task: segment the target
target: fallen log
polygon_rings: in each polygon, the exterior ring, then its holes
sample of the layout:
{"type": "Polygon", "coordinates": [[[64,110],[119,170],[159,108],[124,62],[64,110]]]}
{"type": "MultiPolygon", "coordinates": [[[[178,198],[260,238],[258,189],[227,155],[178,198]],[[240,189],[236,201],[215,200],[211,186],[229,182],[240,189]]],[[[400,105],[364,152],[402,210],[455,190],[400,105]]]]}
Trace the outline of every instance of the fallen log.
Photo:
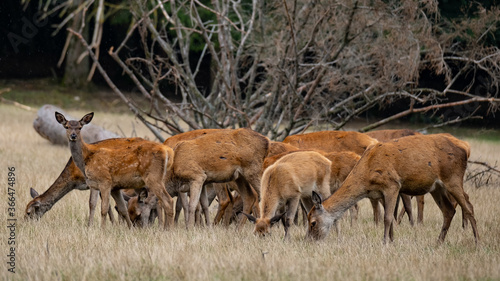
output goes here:
{"type": "MultiPolygon", "coordinates": [[[[75,119],[59,108],[53,105],[47,104],[41,107],[38,111],[37,116],[33,123],[33,127],[38,134],[52,143],[58,145],[68,145],[68,140],[65,129],[55,120],[55,111],[59,112],[71,119],[75,119]]],[[[121,137],[120,135],[106,130],[101,127],[91,124],[89,124],[82,129],[81,134],[85,142],[90,143],[106,139],[121,137]]]]}

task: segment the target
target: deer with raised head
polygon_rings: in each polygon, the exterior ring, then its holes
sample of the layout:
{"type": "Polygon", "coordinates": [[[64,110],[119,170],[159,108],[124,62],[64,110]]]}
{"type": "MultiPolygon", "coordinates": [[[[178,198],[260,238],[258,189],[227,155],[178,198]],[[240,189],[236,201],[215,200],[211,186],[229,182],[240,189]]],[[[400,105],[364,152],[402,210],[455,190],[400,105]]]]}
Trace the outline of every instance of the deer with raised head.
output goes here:
{"type": "MultiPolygon", "coordinates": [[[[33,199],[27,204],[25,212],[25,219],[39,219],[57,203],[62,198],[68,193],[74,189],[81,190],[89,190],[82,172],[76,165],[71,156],[66,165],[61,173],[51,186],[43,193],[41,195],[33,188],[30,189],[30,194],[33,199]]],[[[111,145],[117,142],[130,143],[130,140],[120,139],[111,140],[105,140],[94,143],[95,146],[103,148],[111,145]]],[[[95,210],[96,204],[90,200],[89,203],[89,216],[88,225],[92,225],[92,220],[95,210]]],[[[99,192],[96,190],[90,190],[91,194],[91,198],[97,198],[99,192]]],[[[114,222],[114,218],[110,207],[108,212],[111,221],[114,222]]],[[[136,139],[135,142],[140,142],[142,139],[136,139]]]]}
{"type": "MultiPolygon", "coordinates": [[[[136,144],[133,137],[129,144],[118,142],[108,148],[101,148],[92,144],[85,143],[81,137],[81,130],[85,125],[90,123],[93,117],[93,113],[86,114],[80,121],[72,120],[68,121],[62,114],[55,112],[55,118],[66,129],[71,153],[77,167],[83,172],[88,186],[93,189],[99,190],[101,194],[101,208],[102,226],[104,227],[106,222],[105,217],[110,205],[109,197],[112,193],[120,214],[126,218],[128,226],[132,226],[124,201],[119,189],[124,188],[138,189],[147,186],[158,197],[164,211],[165,219],[164,228],[173,225],[173,200],[165,188],[164,181],[169,166],[173,161],[173,150],[167,146],[150,141],[142,141],[136,144]]],[[[97,198],[90,199],[96,203],[97,198]]]]}
{"type": "Polygon", "coordinates": [[[316,192],[312,194],[314,205],[308,215],[308,229],[306,237],[321,239],[326,237],[332,224],[350,207],[363,198],[382,199],[385,207],[384,222],[384,243],[388,239],[393,240],[393,232],[394,212],[398,194],[419,195],[430,193],[443,214],[443,223],[439,239],[440,243],[444,240],[451,222],[455,213],[455,209],[448,196],[452,196],[464,210],[464,214],[471,224],[476,243],[479,239],[472,205],[465,194],[463,187],[463,179],[467,165],[467,160],[470,153],[470,147],[468,143],[457,139],[448,134],[438,134],[434,135],[424,135],[410,136],[383,143],[379,143],[369,148],[363,155],[337,192],[323,201],[322,196],[316,192]]]}
{"type": "Polygon", "coordinates": [[[260,218],[256,218],[248,213],[243,213],[249,220],[255,223],[254,233],[264,236],[270,233],[270,228],[282,218],[286,213],[286,217],[284,222],[285,228],[285,237],[287,237],[288,231],[288,227],[294,218],[301,199],[307,211],[311,209],[312,203],[310,195],[313,190],[325,196],[331,195],[330,186],[330,179],[332,162],[316,151],[296,151],[287,154],[268,167],[262,175],[261,186],[260,218]],[[285,203],[287,212],[275,215],[279,205],[285,203]]]}
{"type": "MultiPolygon", "coordinates": [[[[385,142],[389,141],[403,137],[415,135],[423,135],[419,132],[414,130],[408,129],[389,129],[385,130],[377,130],[364,133],[380,142],[385,142]]],[[[414,224],[412,209],[411,205],[411,196],[400,194],[403,203],[403,207],[400,214],[397,219],[398,224],[399,224],[404,214],[407,213],[411,225],[413,226],[414,224]]],[[[424,195],[416,196],[417,206],[417,223],[422,223],[423,221],[424,195]]],[[[374,215],[374,221],[376,225],[378,225],[382,214],[380,211],[380,204],[383,203],[378,200],[370,200],[373,209],[374,215]]]]}
{"type": "MultiPolygon", "coordinates": [[[[186,227],[191,227],[194,223],[194,214],[205,184],[215,182],[221,183],[235,180],[238,185],[238,191],[244,201],[244,212],[249,212],[258,199],[258,192],[260,188],[260,180],[262,163],[268,152],[269,140],[264,136],[250,129],[223,130],[204,135],[194,139],[179,142],[174,149],[175,155],[173,164],[167,176],[167,187],[177,188],[179,192],[190,192],[189,207],[189,216],[186,227]]],[[[246,220],[242,219],[240,223],[240,228],[246,220]]]]}

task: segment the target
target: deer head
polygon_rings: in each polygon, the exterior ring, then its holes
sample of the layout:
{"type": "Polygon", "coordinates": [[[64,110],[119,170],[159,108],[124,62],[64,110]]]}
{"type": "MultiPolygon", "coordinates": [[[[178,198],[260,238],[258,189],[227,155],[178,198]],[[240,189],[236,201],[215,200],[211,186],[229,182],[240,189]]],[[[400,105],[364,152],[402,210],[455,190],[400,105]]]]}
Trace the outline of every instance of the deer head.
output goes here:
{"type": "Polygon", "coordinates": [[[31,188],[30,189],[30,193],[31,197],[35,200],[33,200],[27,205],[25,213],[25,218],[26,220],[30,219],[37,220],[44,214],[46,210],[43,207],[41,203],[36,199],[39,195],[37,191],[35,189],[31,188]]]}
{"type": "Polygon", "coordinates": [[[246,216],[250,222],[254,223],[255,225],[254,234],[258,235],[262,237],[263,237],[271,233],[270,228],[284,217],[286,213],[286,211],[273,217],[269,219],[270,218],[256,218],[253,216],[249,214],[242,212],[242,214],[246,216]]]}
{"type": "Polygon", "coordinates": [[[314,204],[313,208],[310,211],[308,215],[308,227],[306,237],[311,238],[317,240],[322,239],[326,237],[333,222],[325,209],[322,204],[323,200],[321,195],[313,190],[312,195],[312,200],[314,204]]]}
{"type": "Polygon", "coordinates": [[[55,112],[55,117],[58,122],[59,123],[65,127],[67,135],[70,142],[73,142],[77,141],[80,137],[80,132],[83,126],[90,123],[94,115],[94,113],[92,112],[85,115],[80,121],[72,120],[68,121],[61,113],[57,112],[55,112]]]}

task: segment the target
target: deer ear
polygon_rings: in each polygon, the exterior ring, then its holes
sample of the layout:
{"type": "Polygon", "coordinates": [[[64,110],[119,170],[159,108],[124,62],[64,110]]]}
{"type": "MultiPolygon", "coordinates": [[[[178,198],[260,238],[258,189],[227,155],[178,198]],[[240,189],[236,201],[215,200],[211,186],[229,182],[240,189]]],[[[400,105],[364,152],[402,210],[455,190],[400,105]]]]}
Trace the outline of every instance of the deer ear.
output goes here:
{"type": "Polygon", "coordinates": [[[56,111],[55,113],[55,117],[58,123],[62,124],[63,126],[66,125],[67,121],[65,117],[60,113],[56,111]]]}
{"type": "Polygon", "coordinates": [[[322,206],[322,198],[320,194],[314,191],[312,191],[312,200],[314,204],[315,207],[317,208],[321,208],[322,206]]]}
{"type": "Polygon", "coordinates": [[[145,200],[146,200],[148,196],[148,192],[147,189],[143,188],[138,196],[138,202],[141,203],[145,202],[145,200]]]}
{"type": "Polygon", "coordinates": [[[253,216],[249,214],[247,214],[243,212],[240,212],[247,217],[250,222],[255,223],[256,223],[256,218],[253,216]]]}
{"type": "Polygon", "coordinates": [[[94,114],[94,112],[92,112],[87,114],[79,121],[82,126],[90,123],[93,118],[94,114]]]}
{"type": "Polygon", "coordinates": [[[32,198],[34,198],[38,196],[39,196],[38,192],[32,188],[30,188],[30,194],[32,198]]]}
{"type": "Polygon", "coordinates": [[[284,216],[287,212],[286,211],[281,214],[276,215],[272,218],[271,218],[270,222],[271,226],[280,221],[284,216]]]}

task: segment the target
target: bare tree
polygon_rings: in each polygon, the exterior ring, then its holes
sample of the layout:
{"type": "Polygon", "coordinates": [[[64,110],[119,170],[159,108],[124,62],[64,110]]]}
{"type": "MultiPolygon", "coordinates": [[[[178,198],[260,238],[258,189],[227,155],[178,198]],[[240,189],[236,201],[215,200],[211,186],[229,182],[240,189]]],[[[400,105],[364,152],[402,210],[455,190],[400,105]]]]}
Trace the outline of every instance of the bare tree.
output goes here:
{"type": "Polygon", "coordinates": [[[487,112],[495,112],[499,106],[500,50],[485,43],[495,30],[500,14],[498,9],[487,10],[480,7],[476,17],[452,23],[440,17],[436,1],[377,1],[349,0],[345,1],[301,0],[268,1],[246,0],[178,1],[156,0],[131,1],[130,10],[133,16],[133,21],[121,44],[109,50],[109,54],[130,78],[148,102],[146,106],[140,105],[117,87],[100,65],[95,42],[89,46],[76,29],[69,30],[81,38],[96,66],[111,87],[129,106],[134,113],[162,140],[162,133],[175,134],[189,129],[239,127],[250,127],[274,139],[282,139],[288,135],[298,133],[312,126],[331,129],[341,129],[349,121],[376,106],[383,107],[393,102],[403,100],[408,106],[395,114],[361,129],[366,131],[409,114],[423,112],[435,113],[445,108],[455,108],[459,115],[453,122],[472,117],[480,106],[487,108],[487,112]],[[419,79],[424,70],[442,79],[443,88],[423,87],[419,79]],[[211,77],[200,77],[202,60],[211,59],[211,77]],[[137,33],[141,39],[141,49],[131,54],[128,47],[137,33]],[[163,92],[161,85],[167,83],[175,86],[176,96],[163,92]],[[194,41],[201,45],[201,54],[193,56],[191,50],[194,41]],[[470,83],[462,86],[465,76],[470,83]]]}

